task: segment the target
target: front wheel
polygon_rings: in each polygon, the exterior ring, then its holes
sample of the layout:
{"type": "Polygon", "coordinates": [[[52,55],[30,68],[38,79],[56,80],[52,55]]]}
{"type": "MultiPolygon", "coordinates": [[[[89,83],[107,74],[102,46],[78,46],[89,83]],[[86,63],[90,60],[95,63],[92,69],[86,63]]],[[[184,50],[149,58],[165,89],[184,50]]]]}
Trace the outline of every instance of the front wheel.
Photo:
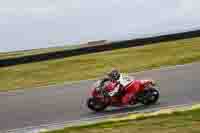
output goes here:
{"type": "Polygon", "coordinates": [[[90,98],[87,100],[87,104],[88,108],[92,110],[92,111],[99,112],[105,110],[105,109],[107,106],[105,103],[100,100],[96,98],[90,98]]]}
{"type": "Polygon", "coordinates": [[[160,95],[158,90],[153,88],[152,88],[148,90],[144,95],[142,102],[142,104],[147,105],[155,104],[158,100],[159,99],[159,95],[160,95]]]}

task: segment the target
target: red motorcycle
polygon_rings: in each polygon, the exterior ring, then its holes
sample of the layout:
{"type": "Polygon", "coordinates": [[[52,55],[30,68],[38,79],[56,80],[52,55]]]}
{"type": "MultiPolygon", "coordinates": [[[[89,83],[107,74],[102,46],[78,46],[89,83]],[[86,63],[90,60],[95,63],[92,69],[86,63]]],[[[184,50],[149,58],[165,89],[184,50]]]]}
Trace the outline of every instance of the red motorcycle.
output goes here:
{"type": "Polygon", "coordinates": [[[102,87],[99,86],[101,86],[101,82],[100,80],[96,82],[92,88],[92,90],[90,98],[88,98],[87,103],[88,108],[92,110],[97,112],[105,110],[108,106],[113,106],[117,107],[126,106],[122,101],[123,97],[128,93],[130,94],[132,93],[134,97],[134,98],[129,101],[128,104],[129,105],[134,105],[140,103],[144,104],[145,105],[149,105],[153,104],[157,102],[159,98],[159,93],[158,88],[154,81],[152,80],[134,80],[134,79],[129,77],[129,78],[126,77],[127,84],[115,95],[111,97],[107,94],[115,87],[116,87],[117,83],[110,81],[105,82],[104,85],[106,86],[102,87]]]}

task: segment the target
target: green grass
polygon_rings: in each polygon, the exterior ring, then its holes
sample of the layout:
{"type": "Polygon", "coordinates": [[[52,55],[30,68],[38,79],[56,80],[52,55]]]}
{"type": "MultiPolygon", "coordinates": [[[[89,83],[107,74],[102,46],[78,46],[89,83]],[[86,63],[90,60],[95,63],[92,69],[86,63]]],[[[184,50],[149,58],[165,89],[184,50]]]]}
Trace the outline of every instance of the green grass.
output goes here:
{"type": "Polygon", "coordinates": [[[200,61],[200,37],[196,38],[175,41],[158,43],[151,45],[122,49],[104,52],[85,55],[77,56],[55,60],[14,66],[2,68],[0,68],[0,91],[4,91],[11,90],[19,88],[28,88],[45,85],[62,83],[66,81],[80,80],[99,77],[103,75],[112,68],[115,67],[119,68],[123,72],[133,72],[156,68],[163,66],[167,66],[172,65],[190,63],[196,61],[200,61]]]}
{"type": "Polygon", "coordinates": [[[183,112],[178,112],[171,114],[160,115],[148,118],[148,117],[143,119],[114,122],[110,122],[99,124],[98,124],[87,126],[76,127],[66,128],[62,130],[55,131],[49,132],[47,133],[107,133],[105,132],[112,133],[162,133],[199,133],[200,131],[200,108],[195,110],[183,112]]]}
{"type": "Polygon", "coordinates": [[[19,51],[13,52],[1,52],[0,55],[0,59],[6,59],[19,57],[31,55],[41,54],[46,53],[59,51],[63,50],[72,49],[80,47],[80,45],[73,45],[75,46],[70,45],[70,46],[57,47],[47,48],[36,49],[30,50],[19,51]]]}

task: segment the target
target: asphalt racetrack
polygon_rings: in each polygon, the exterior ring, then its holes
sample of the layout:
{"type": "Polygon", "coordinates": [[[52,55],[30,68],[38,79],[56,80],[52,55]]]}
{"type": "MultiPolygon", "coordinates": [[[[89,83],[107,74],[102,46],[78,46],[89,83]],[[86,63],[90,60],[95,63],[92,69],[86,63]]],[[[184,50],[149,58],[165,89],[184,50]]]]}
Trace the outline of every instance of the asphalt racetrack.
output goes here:
{"type": "MultiPolygon", "coordinates": [[[[37,89],[23,90],[11,92],[4,92],[0,93],[0,131],[26,127],[31,126],[36,126],[58,122],[77,120],[85,118],[89,118],[114,114],[130,111],[137,111],[142,110],[147,107],[142,106],[140,107],[132,107],[120,109],[108,109],[107,111],[100,113],[94,113],[87,109],[85,102],[87,98],[90,91],[90,86],[94,83],[93,79],[88,81],[83,81],[75,83],[55,86],[44,87],[45,89],[41,88],[43,87],[37,89]]],[[[136,79],[153,79],[157,81],[160,87],[160,91],[161,95],[159,103],[155,105],[148,107],[149,108],[167,107],[168,106],[179,105],[200,102],[200,63],[194,63],[182,66],[170,67],[157,70],[153,70],[132,74],[138,78],[136,79]]]]}

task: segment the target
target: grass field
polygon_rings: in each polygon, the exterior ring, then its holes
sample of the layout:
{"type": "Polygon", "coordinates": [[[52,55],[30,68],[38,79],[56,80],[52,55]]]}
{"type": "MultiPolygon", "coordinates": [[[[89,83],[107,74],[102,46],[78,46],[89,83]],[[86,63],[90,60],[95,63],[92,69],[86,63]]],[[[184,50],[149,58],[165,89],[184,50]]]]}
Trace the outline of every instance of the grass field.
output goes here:
{"type": "Polygon", "coordinates": [[[190,63],[196,61],[200,61],[200,37],[196,38],[175,41],[158,43],[152,45],[137,47],[116,50],[104,52],[85,55],[77,56],[55,60],[14,66],[2,68],[0,68],[0,91],[4,91],[16,89],[21,88],[29,88],[46,85],[53,84],[59,84],[65,82],[65,81],[80,80],[99,77],[103,75],[112,68],[115,67],[119,68],[123,72],[133,72],[166,66],[180,64],[190,63]]]}
{"type": "Polygon", "coordinates": [[[1,52],[0,55],[0,59],[7,59],[12,58],[25,56],[32,55],[41,54],[46,53],[59,51],[63,50],[72,49],[80,47],[80,45],[76,45],[72,46],[72,45],[70,46],[57,47],[47,48],[36,49],[30,50],[21,51],[11,52],[1,52]]]}
{"type": "Polygon", "coordinates": [[[142,118],[138,120],[132,120],[115,122],[111,122],[87,126],[78,127],[66,128],[62,130],[55,131],[49,132],[47,133],[162,133],[200,133],[200,109],[195,110],[183,112],[178,112],[171,114],[167,114],[163,115],[155,116],[151,118],[142,118]]]}

